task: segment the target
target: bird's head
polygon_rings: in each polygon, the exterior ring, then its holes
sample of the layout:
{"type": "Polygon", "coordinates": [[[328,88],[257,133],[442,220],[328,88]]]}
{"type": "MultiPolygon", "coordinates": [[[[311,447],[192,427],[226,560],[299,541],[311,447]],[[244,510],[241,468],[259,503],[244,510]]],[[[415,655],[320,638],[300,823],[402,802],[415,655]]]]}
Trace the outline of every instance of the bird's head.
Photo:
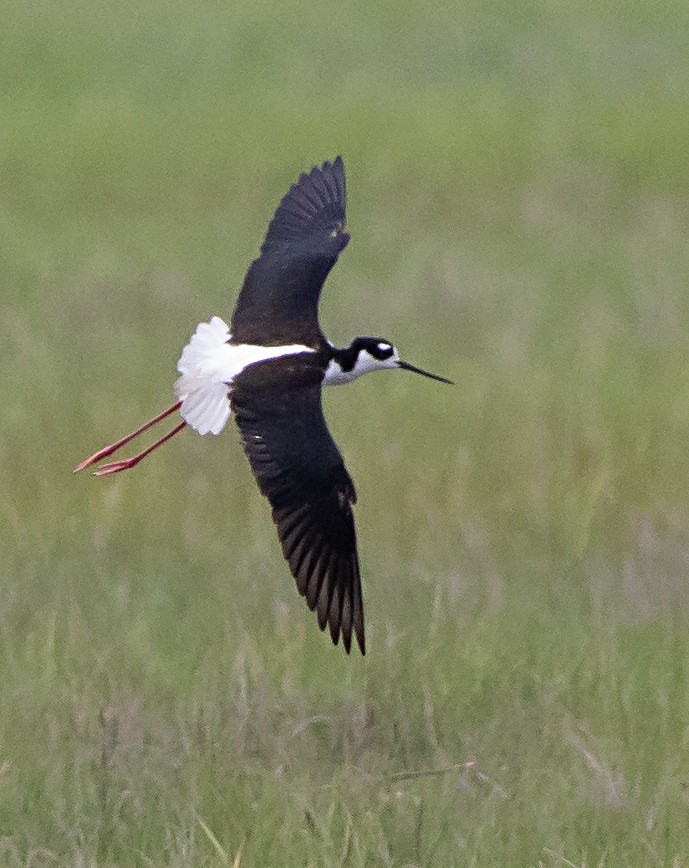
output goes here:
{"type": "Polygon", "coordinates": [[[435,380],[449,384],[454,384],[453,381],[418,368],[401,359],[395,346],[388,339],[369,337],[358,337],[352,342],[351,350],[357,351],[356,366],[361,372],[380,369],[391,369],[398,368],[416,373],[435,380]]]}

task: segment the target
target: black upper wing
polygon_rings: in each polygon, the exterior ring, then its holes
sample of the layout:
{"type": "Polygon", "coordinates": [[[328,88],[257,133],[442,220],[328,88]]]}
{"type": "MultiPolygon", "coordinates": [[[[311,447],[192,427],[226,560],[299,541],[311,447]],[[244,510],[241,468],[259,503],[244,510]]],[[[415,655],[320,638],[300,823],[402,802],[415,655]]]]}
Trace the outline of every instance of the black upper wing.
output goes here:
{"type": "Polygon", "coordinates": [[[343,159],[339,156],[331,163],[326,161],[320,168],[314,167],[309,174],[302,174],[281,201],[270,224],[258,258],[250,265],[232,318],[231,331],[233,342],[272,345],[302,343],[316,347],[322,342],[322,335],[318,322],[318,302],[323,283],[349,240],[345,227],[346,186],[343,159]]]}
{"type": "Polygon", "coordinates": [[[328,623],[333,642],[337,645],[341,631],[345,648],[349,654],[353,630],[363,654],[365,650],[363,603],[352,506],[356,499],[355,489],[338,449],[327,428],[321,405],[321,368],[309,353],[261,363],[247,368],[233,383],[231,401],[246,453],[261,491],[269,499],[282,548],[300,592],[311,610],[317,610],[319,626],[323,630],[328,623]]]}

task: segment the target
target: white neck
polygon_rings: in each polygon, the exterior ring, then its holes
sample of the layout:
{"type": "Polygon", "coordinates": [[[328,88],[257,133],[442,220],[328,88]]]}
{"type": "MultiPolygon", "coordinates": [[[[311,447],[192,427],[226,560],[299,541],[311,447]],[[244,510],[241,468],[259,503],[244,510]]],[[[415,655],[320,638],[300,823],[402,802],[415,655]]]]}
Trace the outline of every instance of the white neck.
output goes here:
{"type": "Polygon", "coordinates": [[[353,368],[349,371],[343,371],[338,362],[333,359],[329,363],[325,373],[323,385],[343,385],[351,382],[364,374],[378,370],[397,368],[398,357],[396,351],[390,359],[382,360],[376,359],[365,350],[361,350],[353,368]]]}

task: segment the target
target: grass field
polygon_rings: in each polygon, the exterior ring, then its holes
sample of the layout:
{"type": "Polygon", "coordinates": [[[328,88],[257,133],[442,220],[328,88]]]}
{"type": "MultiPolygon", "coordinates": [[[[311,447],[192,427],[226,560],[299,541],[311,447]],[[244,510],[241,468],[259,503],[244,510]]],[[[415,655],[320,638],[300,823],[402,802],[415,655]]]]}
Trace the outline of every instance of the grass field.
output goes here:
{"type": "Polygon", "coordinates": [[[514,2],[250,4],[149,0],[137,5],[6,0],[0,13],[0,333],[3,390],[0,428],[0,864],[11,866],[689,866],[689,112],[689,5],[677,2],[514,2]],[[214,312],[227,317],[276,202],[299,172],[342,151],[348,168],[351,244],[327,283],[322,324],[340,346],[360,332],[393,338],[405,359],[458,381],[453,389],[406,375],[381,374],[325,396],[327,417],[356,483],[369,650],[365,659],[330,646],[293,586],[233,426],[218,439],[185,434],[130,474],[103,480],[70,474],[76,461],[169,404],[177,354],[197,322],[214,312]]]}

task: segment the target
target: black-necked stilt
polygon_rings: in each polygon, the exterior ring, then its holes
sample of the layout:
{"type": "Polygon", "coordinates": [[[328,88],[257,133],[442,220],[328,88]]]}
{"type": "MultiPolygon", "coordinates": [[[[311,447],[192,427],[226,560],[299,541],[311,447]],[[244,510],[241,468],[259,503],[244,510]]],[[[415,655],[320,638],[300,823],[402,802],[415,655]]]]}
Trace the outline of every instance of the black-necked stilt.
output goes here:
{"type": "Polygon", "coordinates": [[[445,383],[452,382],[403,362],[391,342],[380,338],[356,337],[348,348],[336,349],[324,336],[318,323],[318,301],[324,281],[350,239],[345,229],[345,172],[341,156],[301,176],[282,199],[270,224],[258,258],[250,265],[229,327],[218,316],[199,325],[178,361],[177,402],[134,432],[93,454],[75,468],[75,472],[94,465],[178,409],[182,419],[171,431],[133,458],[103,464],[94,471],[98,477],[128,469],[188,425],[201,434],[220,434],[233,411],[259,488],[269,500],[285,558],[310,609],[317,610],[320,629],[328,625],[335,645],[342,633],[344,647],[349,654],[353,630],[363,655],[365,651],[363,603],[352,506],[356,499],[355,488],[324,420],[321,403],[321,386],[347,383],[372,370],[402,368],[445,383]]]}

